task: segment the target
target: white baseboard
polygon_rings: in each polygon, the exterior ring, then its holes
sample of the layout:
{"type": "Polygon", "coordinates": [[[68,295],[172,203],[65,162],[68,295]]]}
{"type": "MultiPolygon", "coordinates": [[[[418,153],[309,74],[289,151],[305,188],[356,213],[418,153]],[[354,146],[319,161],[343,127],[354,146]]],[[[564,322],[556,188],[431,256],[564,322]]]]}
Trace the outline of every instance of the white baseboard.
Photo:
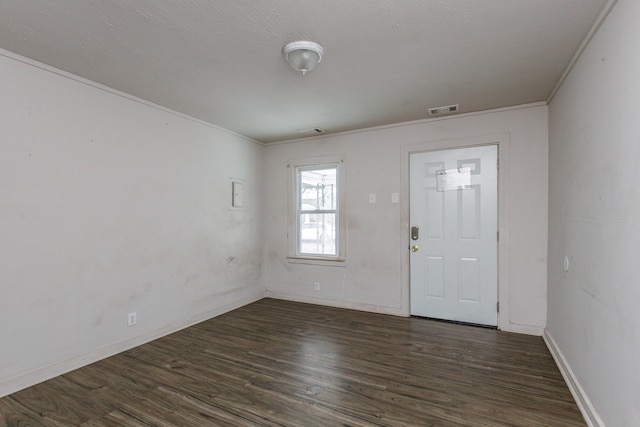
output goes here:
{"type": "Polygon", "coordinates": [[[502,329],[503,331],[522,334],[533,335],[538,336],[542,336],[544,332],[544,327],[528,325],[513,323],[509,322],[508,329],[502,329]]]}
{"type": "Polygon", "coordinates": [[[264,298],[266,293],[263,289],[253,290],[238,299],[203,313],[199,314],[180,323],[168,325],[148,332],[139,336],[107,345],[78,356],[55,363],[50,365],[0,382],[0,398],[66,373],[146,343],[215,317],[264,298]]]}
{"type": "Polygon", "coordinates": [[[270,298],[292,301],[346,309],[392,315],[404,317],[408,317],[407,311],[397,307],[382,306],[373,304],[353,302],[348,301],[306,296],[279,292],[275,291],[267,291],[266,296],[270,298]]]}
{"type": "Polygon", "coordinates": [[[606,427],[596,411],[572,370],[566,359],[555,341],[548,330],[544,330],[543,338],[548,348],[567,384],[585,420],[589,427],[606,427]]]}

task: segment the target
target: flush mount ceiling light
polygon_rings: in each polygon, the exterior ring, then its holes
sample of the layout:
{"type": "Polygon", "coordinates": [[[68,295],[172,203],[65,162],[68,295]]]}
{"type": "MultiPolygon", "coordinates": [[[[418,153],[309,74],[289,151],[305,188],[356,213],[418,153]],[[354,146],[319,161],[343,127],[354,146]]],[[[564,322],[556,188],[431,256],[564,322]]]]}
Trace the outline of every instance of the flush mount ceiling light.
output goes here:
{"type": "Polygon", "coordinates": [[[309,71],[313,70],[317,64],[321,62],[324,51],[321,45],[311,41],[296,41],[288,44],[283,47],[283,53],[287,61],[293,69],[300,72],[304,75],[309,71]]]}

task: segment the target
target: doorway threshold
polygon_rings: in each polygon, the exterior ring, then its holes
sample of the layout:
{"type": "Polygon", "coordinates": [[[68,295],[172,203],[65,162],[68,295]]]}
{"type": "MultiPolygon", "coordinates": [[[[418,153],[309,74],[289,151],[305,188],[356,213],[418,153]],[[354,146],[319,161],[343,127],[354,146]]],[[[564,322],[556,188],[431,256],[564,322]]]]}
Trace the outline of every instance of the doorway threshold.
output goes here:
{"type": "Polygon", "coordinates": [[[497,326],[487,325],[475,323],[443,319],[428,317],[411,315],[411,318],[428,320],[435,321],[445,323],[462,325],[482,328],[487,329],[491,329],[498,330],[497,326]]]}

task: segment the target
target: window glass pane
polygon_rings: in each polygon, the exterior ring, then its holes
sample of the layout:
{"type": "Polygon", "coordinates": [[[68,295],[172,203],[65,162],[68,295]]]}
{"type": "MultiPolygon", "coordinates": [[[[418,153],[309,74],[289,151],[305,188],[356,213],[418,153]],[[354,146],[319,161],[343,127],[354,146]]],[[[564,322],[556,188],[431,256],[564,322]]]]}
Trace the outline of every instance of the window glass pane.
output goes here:
{"type": "Polygon", "coordinates": [[[321,214],[303,213],[299,215],[299,237],[298,246],[300,254],[308,254],[337,255],[336,236],[336,213],[323,213],[321,214]]]}
{"type": "Polygon", "coordinates": [[[341,239],[345,235],[344,222],[345,190],[342,185],[344,174],[344,159],[340,156],[326,156],[292,162],[287,165],[289,169],[288,180],[288,187],[291,191],[292,201],[288,208],[288,256],[289,262],[296,262],[327,265],[343,266],[345,262],[345,242],[341,239]]]}
{"type": "Polygon", "coordinates": [[[337,192],[336,183],[337,167],[333,165],[329,166],[300,168],[300,185],[299,192],[300,211],[323,210],[336,210],[337,206],[337,192]]]}

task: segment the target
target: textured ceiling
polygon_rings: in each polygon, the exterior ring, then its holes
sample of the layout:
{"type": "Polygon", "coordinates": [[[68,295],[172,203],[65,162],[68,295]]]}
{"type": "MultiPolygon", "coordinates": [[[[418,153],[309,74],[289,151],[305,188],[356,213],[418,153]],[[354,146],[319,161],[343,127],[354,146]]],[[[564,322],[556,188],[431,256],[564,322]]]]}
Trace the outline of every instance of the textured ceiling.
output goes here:
{"type": "Polygon", "coordinates": [[[264,142],[302,137],[298,130],[318,127],[334,132],[427,118],[427,108],[459,103],[461,113],[546,100],[608,0],[261,0],[0,0],[0,47],[264,142]],[[294,72],[283,59],[280,49],[288,42],[307,38],[323,45],[326,54],[319,66],[304,77],[294,72]]]}

